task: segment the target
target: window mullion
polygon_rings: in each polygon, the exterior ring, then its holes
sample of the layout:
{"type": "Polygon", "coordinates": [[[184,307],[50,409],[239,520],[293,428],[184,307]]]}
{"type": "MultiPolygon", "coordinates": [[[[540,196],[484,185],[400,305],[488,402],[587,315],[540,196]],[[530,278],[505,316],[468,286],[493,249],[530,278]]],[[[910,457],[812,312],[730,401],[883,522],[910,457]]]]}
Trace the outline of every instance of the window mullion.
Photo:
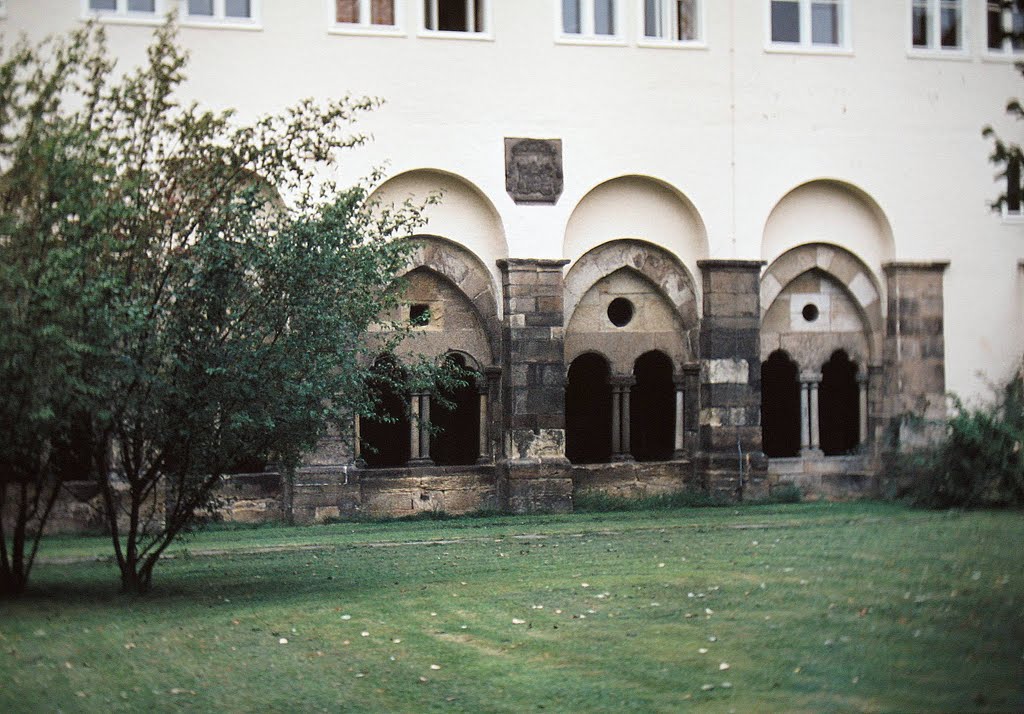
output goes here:
{"type": "Polygon", "coordinates": [[[371,7],[370,4],[371,0],[359,0],[357,23],[361,25],[370,25],[372,21],[371,7]]]}
{"type": "Polygon", "coordinates": [[[437,31],[439,27],[439,19],[438,0],[430,0],[429,4],[430,16],[430,28],[437,31]]]}
{"type": "Polygon", "coordinates": [[[594,36],[594,6],[595,0],[583,0],[580,5],[581,17],[580,15],[581,36],[594,36]]]}
{"type": "Polygon", "coordinates": [[[678,0],[662,0],[663,13],[661,15],[662,27],[660,28],[661,32],[661,36],[668,40],[677,40],[681,38],[676,37],[678,24],[677,21],[677,14],[678,0]]]}
{"type": "Polygon", "coordinates": [[[475,6],[475,0],[465,0],[465,7],[466,27],[464,28],[466,32],[474,32],[476,27],[475,6]]]}
{"type": "Polygon", "coordinates": [[[812,0],[799,0],[799,26],[798,30],[800,39],[800,45],[803,47],[810,47],[813,45],[811,12],[812,6],[812,0]]]}

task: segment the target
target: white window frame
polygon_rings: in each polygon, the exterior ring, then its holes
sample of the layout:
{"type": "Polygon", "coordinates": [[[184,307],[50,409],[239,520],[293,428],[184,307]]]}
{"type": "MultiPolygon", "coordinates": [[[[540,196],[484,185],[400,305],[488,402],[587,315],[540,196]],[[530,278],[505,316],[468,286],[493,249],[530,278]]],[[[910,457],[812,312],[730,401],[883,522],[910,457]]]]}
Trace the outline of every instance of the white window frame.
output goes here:
{"type": "Polygon", "coordinates": [[[128,0],[116,0],[116,10],[94,10],[89,7],[89,0],[81,0],[82,18],[91,19],[95,18],[105,22],[132,24],[155,25],[162,24],[169,8],[169,0],[155,0],[153,12],[128,11],[128,0]]]}
{"type": "Polygon", "coordinates": [[[940,57],[956,59],[969,59],[969,40],[967,4],[965,0],[926,0],[929,20],[928,33],[929,44],[925,46],[918,46],[914,44],[914,14],[915,0],[908,0],[907,21],[907,40],[908,52],[909,56],[932,57],[940,57]],[[941,46],[941,13],[942,5],[947,2],[955,2],[959,8],[960,20],[960,27],[959,46],[949,48],[941,46]]]}
{"type": "Polygon", "coordinates": [[[408,36],[404,29],[404,10],[406,3],[401,0],[392,0],[394,20],[394,25],[378,25],[370,23],[371,13],[371,0],[359,0],[359,11],[360,21],[355,23],[343,23],[336,20],[336,9],[334,0],[327,0],[326,4],[328,16],[328,31],[333,34],[356,35],[367,35],[397,37],[408,36]]]}
{"type": "MultiPolygon", "coordinates": [[[[646,26],[646,0],[637,0],[637,13],[638,21],[637,44],[641,47],[669,47],[706,48],[705,33],[705,15],[704,0],[694,0],[696,15],[695,29],[696,37],[692,39],[677,39],[670,37],[650,37],[645,34],[646,26]]],[[[677,3],[673,0],[657,0],[661,5],[661,23],[667,28],[677,28],[677,3]]]]}
{"type": "Polygon", "coordinates": [[[556,0],[555,5],[555,29],[557,41],[561,43],[574,44],[624,46],[626,42],[624,7],[626,0],[613,0],[613,10],[612,14],[615,31],[613,35],[599,35],[594,33],[594,0],[580,0],[580,33],[565,33],[563,22],[563,10],[561,0],[556,0]]]}
{"type": "MultiPolygon", "coordinates": [[[[438,0],[413,0],[419,8],[419,36],[426,38],[484,40],[493,40],[492,21],[492,0],[481,0],[483,7],[483,31],[478,31],[470,29],[464,31],[436,30],[428,29],[428,13],[433,16],[433,24],[437,27],[438,5],[438,0]],[[428,3],[430,7],[426,7],[428,3]]],[[[477,19],[474,0],[466,0],[466,13],[470,27],[474,27],[477,19]]]]}
{"type": "MultiPolygon", "coordinates": [[[[1024,48],[1014,49],[1009,37],[1004,37],[1001,48],[997,49],[990,48],[988,44],[988,0],[981,0],[981,14],[979,27],[984,28],[984,34],[983,51],[986,59],[1019,61],[1024,52],[1024,48]]],[[[1006,9],[1003,15],[1003,30],[1012,30],[1012,18],[1015,11],[1011,9],[1006,9]]],[[[1024,8],[1018,11],[1024,16],[1024,8]]]]}
{"type": "Polygon", "coordinates": [[[765,49],[770,52],[844,55],[852,54],[852,43],[851,0],[790,0],[798,3],[798,23],[799,42],[774,41],[772,37],[772,0],[765,0],[765,49]],[[815,3],[833,4],[837,6],[840,15],[838,24],[839,44],[813,42],[812,10],[815,3]]]}
{"type": "Polygon", "coordinates": [[[179,0],[179,20],[182,26],[193,27],[203,27],[257,30],[262,29],[261,16],[262,0],[250,0],[250,16],[246,18],[226,17],[226,0],[213,0],[213,15],[193,15],[189,13],[188,0],[179,0]]]}
{"type": "Polygon", "coordinates": [[[0,0],[0,19],[7,18],[7,4],[6,0],[0,0]]]}

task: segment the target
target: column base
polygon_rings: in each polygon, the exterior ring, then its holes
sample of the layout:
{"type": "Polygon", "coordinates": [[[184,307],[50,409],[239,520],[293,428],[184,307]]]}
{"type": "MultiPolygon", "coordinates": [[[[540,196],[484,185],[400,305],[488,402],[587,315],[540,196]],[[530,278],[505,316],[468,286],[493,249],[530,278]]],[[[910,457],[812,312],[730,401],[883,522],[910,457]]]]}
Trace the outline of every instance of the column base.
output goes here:
{"type": "Polygon", "coordinates": [[[428,458],[421,458],[411,459],[407,462],[407,466],[434,466],[435,464],[432,459],[428,458]]]}
{"type": "Polygon", "coordinates": [[[495,463],[492,457],[484,455],[480,455],[475,462],[476,465],[489,465],[495,463]]]}
{"type": "Polygon", "coordinates": [[[800,457],[810,459],[819,459],[824,458],[824,452],[820,449],[802,448],[800,452],[800,457]]]}
{"type": "Polygon", "coordinates": [[[690,452],[685,449],[678,449],[672,452],[671,460],[686,460],[690,458],[690,452]]]}
{"type": "Polygon", "coordinates": [[[611,461],[616,463],[627,462],[631,462],[636,461],[632,454],[613,454],[611,457],[611,461]]]}

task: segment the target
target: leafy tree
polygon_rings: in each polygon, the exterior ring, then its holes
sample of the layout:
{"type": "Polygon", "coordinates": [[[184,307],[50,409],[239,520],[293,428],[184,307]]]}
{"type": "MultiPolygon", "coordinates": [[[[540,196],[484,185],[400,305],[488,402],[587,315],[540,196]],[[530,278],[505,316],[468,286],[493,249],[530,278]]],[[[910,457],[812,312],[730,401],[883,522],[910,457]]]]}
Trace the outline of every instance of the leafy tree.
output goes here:
{"type": "MultiPolygon", "coordinates": [[[[1001,179],[1004,189],[990,206],[995,211],[1002,211],[1005,206],[1019,211],[1023,195],[1021,168],[1024,163],[1024,155],[1020,142],[1001,138],[991,124],[983,128],[982,135],[992,141],[992,151],[988,160],[999,168],[997,176],[1001,179]]],[[[1015,49],[1024,46],[1024,28],[1015,27],[1008,29],[1004,29],[1005,37],[1015,49]]],[[[1003,13],[1011,12],[1024,15],[1024,0],[995,0],[1003,13]]],[[[1006,114],[1017,120],[1024,120],[1024,108],[1018,98],[1011,98],[1007,103],[1006,114]]],[[[1016,62],[1015,66],[1017,71],[1024,75],[1024,62],[1016,62]]]]}
{"type": "Polygon", "coordinates": [[[0,257],[0,382],[3,386],[0,417],[0,595],[23,592],[35,558],[41,534],[59,494],[62,480],[76,471],[88,456],[76,448],[75,436],[83,431],[80,418],[94,393],[80,378],[91,347],[81,340],[81,319],[101,306],[104,298],[89,254],[97,246],[88,226],[91,207],[99,201],[106,168],[83,119],[98,87],[97,78],[110,70],[100,54],[97,35],[79,31],[67,39],[32,48],[22,42],[9,50],[0,64],[0,257]],[[71,94],[87,101],[81,112],[66,112],[64,102],[71,94]]]}
{"type": "MultiPolygon", "coordinates": [[[[55,202],[42,195],[23,196],[24,214],[55,214],[31,231],[47,270],[57,274],[45,292],[35,289],[20,265],[12,269],[41,308],[21,325],[37,344],[56,331],[58,346],[40,345],[38,361],[56,371],[54,392],[73,396],[69,404],[42,409],[33,406],[39,390],[19,342],[5,341],[4,362],[23,383],[30,406],[50,420],[54,436],[38,430],[34,438],[72,445],[100,487],[123,590],[144,593],[151,587],[153,569],[167,546],[191,527],[200,512],[216,505],[216,488],[232,465],[255,454],[266,454],[289,473],[329,426],[344,429],[354,413],[372,414],[377,409],[366,386],[373,355],[395,348],[408,326],[377,321],[400,301],[402,286],[393,277],[407,262],[412,243],[401,239],[421,224],[418,208],[373,206],[363,185],[341,190],[325,179],[341,151],[361,145],[367,138],[345,132],[357,116],[377,105],[377,100],[345,98],[320,104],[307,100],[278,115],[237,127],[230,112],[213,113],[176,99],[187,62],[170,23],[157,31],[145,64],[112,82],[102,31],[89,27],[62,44],[69,57],[63,72],[83,79],[54,90],[51,84],[14,79],[11,94],[24,95],[47,107],[46,123],[59,140],[42,142],[27,135],[31,121],[9,123],[0,115],[0,133],[30,146],[67,146],[54,163],[48,153],[25,161],[45,174],[66,174],[66,197],[55,202]],[[68,111],[68,92],[80,108],[68,111]]],[[[408,370],[413,380],[450,379],[424,359],[408,370]]],[[[23,48],[10,61],[32,73],[44,62],[37,53],[23,48]]],[[[38,482],[55,480],[30,463],[24,469],[38,482]]]]}

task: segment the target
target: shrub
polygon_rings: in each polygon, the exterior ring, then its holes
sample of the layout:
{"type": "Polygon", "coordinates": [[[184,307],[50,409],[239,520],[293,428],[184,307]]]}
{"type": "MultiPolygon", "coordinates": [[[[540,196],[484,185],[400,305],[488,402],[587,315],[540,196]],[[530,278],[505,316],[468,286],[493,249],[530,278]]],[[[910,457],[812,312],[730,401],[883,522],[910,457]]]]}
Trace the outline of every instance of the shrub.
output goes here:
{"type": "Polygon", "coordinates": [[[998,390],[994,402],[971,408],[956,399],[954,415],[947,420],[944,439],[933,446],[895,457],[889,475],[894,478],[896,496],[904,498],[918,506],[934,508],[1024,507],[1024,461],[1021,451],[1024,440],[1024,368],[1008,384],[998,390]]]}

